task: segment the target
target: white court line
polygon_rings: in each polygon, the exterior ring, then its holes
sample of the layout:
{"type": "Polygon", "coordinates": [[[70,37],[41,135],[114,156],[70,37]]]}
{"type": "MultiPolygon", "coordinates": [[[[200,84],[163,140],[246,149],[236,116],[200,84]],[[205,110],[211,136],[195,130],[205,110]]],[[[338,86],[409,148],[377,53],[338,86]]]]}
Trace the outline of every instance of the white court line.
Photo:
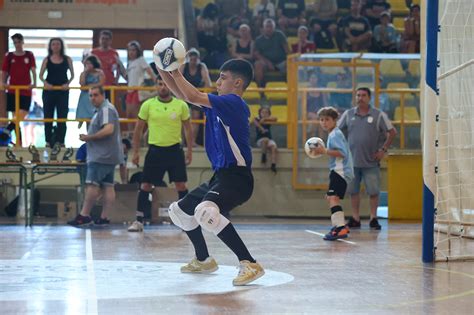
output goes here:
{"type": "Polygon", "coordinates": [[[95,275],[93,259],[92,246],[91,230],[87,228],[86,233],[86,261],[88,280],[88,289],[87,310],[87,314],[98,314],[98,306],[96,288],[95,275]]]}
{"type": "MultiPolygon", "coordinates": [[[[323,237],[325,236],[325,234],[317,232],[310,230],[304,230],[309,233],[310,233],[323,237]]],[[[337,239],[337,241],[339,241],[354,245],[357,245],[357,243],[350,241],[349,241],[342,239],[337,239]]]]}
{"type": "Polygon", "coordinates": [[[45,228],[40,234],[35,242],[29,251],[26,252],[21,258],[21,260],[25,260],[28,259],[31,254],[31,252],[39,241],[40,241],[43,234],[51,225],[51,223],[48,223],[45,228]]]}

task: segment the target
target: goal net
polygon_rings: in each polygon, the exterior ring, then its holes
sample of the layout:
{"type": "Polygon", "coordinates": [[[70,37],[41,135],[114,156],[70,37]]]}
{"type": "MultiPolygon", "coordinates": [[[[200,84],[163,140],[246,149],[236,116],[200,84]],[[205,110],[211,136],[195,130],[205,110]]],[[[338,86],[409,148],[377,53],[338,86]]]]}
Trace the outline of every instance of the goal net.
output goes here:
{"type": "Polygon", "coordinates": [[[474,0],[434,0],[429,2],[426,11],[426,81],[424,97],[424,179],[426,187],[424,217],[424,261],[445,260],[474,259],[474,63],[474,0]],[[433,207],[431,212],[428,199],[433,193],[433,207]],[[429,256],[431,250],[433,254],[432,260],[429,256]],[[430,245],[430,232],[433,239],[430,245]]]}

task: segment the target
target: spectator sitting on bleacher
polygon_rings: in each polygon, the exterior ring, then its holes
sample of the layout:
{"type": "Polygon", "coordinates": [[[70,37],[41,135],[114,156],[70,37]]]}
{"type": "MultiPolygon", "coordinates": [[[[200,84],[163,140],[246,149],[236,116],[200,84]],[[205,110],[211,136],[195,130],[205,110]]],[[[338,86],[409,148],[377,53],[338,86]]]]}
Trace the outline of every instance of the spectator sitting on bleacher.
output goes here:
{"type": "Polygon", "coordinates": [[[309,32],[307,27],[305,26],[300,26],[298,29],[298,42],[292,45],[292,52],[301,54],[308,53],[314,53],[316,49],[315,43],[309,40],[308,41],[308,36],[309,32]]]}
{"type": "Polygon", "coordinates": [[[251,31],[250,27],[246,24],[241,24],[239,28],[239,38],[235,40],[233,44],[229,47],[229,52],[232,58],[238,58],[245,59],[251,62],[253,62],[254,45],[254,41],[252,40],[251,31]]]}
{"type": "Polygon", "coordinates": [[[404,24],[405,28],[402,38],[403,38],[401,52],[406,53],[420,53],[420,6],[415,4],[416,5],[411,5],[410,10],[409,16],[405,18],[404,24]]]}
{"type": "Polygon", "coordinates": [[[274,19],[276,17],[274,4],[271,1],[267,0],[260,0],[260,2],[256,3],[253,9],[253,22],[255,34],[260,34],[260,30],[262,26],[264,20],[269,18],[274,19]]]}
{"type": "Polygon", "coordinates": [[[219,16],[221,18],[228,18],[235,15],[244,16],[246,15],[246,0],[231,0],[233,1],[225,0],[216,0],[214,1],[218,8],[219,16]]]}
{"type": "Polygon", "coordinates": [[[351,14],[342,19],[340,23],[343,29],[343,34],[344,38],[343,45],[343,49],[352,52],[357,52],[363,50],[367,50],[371,45],[372,32],[370,24],[368,20],[360,14],[361,8],[361,0],[351,0],[351,14]]]}
{"type": "Polygon", "coordinates": [[[265,19],[263,27],[263,34],[258,37],[255,41],[255,80],[259,86],[263,86],[264,80],[264,70],[273,71],[277,70],[286,73],[286,57],[289,52],[289,49],[286,36],[280,31],[275,29],[275,22],[271,19],[265,19]]]}
{"type": "Polygon", "coordinates": [[[271,122],[276,122],[278,118],[271,116],[271,111],[269,107],[262,107],[259,109],[258,116],[254,119],[254,123],[256,127],[256,134],[257,146],[262,149],[261,163],[264,164],[267,162],[267,152],[270,151],[271,153],[271,169],[275,174],[276,172],[277,146],[275,141],[272,139],[271,128],[271,122]]]}
{"type": "Polygon", "coordinates": [[[374,43],[373,50],[374,52],[391,53],[398,53],[397,47],[398,39],[398,35],[394,26],[390,22],[391,19],[390,14],[388,11],[381,13],[380,19],[381,23],[374,28],[374,43]]]}
{"type": "Polygon", "coordinates": [[[390,14],[391,5],[386,1],[388,0],[368,0],[366,5],[364,7],[363,12],[364,10],[364,15],[368,20],[373,30],[377,25],[381,24],[381,19],[383,11],[384,12],[389,12],[390,14]]]}
{"type": "Polygon", "coordinates": [[[338,5],[336,0],[316,0],[313,7],[314,18],[311,19],[310,24],[310,29],[313,34],[313,40],[318,48],[330,49],[334,48],[333,38],[336,36],[337,28],[336,22],[338,5]]]}
{"type": "Polygon", "coordinates": [[[279,0],[277,13],[278,19],[278,23],[279,27],[282,31],[286,33],[287,28],[291,27],[295,28],[301,25],[306,25],[305,14],[305,0],[279,0]]]}
{"type": "Polygon", "coordinates": [[[207,50],[208,53],[217,50],[216,43],[218,39],[219,28],[218,13],[218,7],[213,3],[208,3],[204,8],[201,13],[196,19],[197,27],[197,37],[199,46],[207,50]]]}

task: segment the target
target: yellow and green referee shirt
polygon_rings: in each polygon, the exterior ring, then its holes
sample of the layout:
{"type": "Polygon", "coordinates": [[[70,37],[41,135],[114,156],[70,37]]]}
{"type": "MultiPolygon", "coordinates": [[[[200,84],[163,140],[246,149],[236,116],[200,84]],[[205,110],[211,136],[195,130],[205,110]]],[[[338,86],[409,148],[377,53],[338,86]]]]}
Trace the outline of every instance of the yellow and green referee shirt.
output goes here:
{"type": "Polygon", "coordinates": [[[142,104],[138,116],[138,118],[147,122],[148,126],[148,144],[163,147],[171,146],[181,142],[182,140],[181,134],[182,122],[190,118],[190,112],[187,103],[173,97],[170,102],[163,102],[158,99],[158,96],[153,98],[149,99],[142,104]]]}

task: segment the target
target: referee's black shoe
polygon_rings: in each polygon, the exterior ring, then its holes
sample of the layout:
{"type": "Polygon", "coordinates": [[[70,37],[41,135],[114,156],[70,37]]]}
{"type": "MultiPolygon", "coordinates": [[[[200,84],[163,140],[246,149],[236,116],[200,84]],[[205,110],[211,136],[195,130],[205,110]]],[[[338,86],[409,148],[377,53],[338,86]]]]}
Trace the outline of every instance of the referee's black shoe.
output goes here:
{"type": "Polygon", "coordinates": [[[382,227],[381,226],[376,218],[372,218],[374,219],[370,220],[369,227],[370,225],[370,229],[377,230],[381,230],[382,227]]]}
{"type": "Polygon", "coordinates": [[[361,222],[356,220],[352,217],[350,217],[350,219],[348,221],[347,226],[350,228],[360,228],[361,226],[361,222]]]}

